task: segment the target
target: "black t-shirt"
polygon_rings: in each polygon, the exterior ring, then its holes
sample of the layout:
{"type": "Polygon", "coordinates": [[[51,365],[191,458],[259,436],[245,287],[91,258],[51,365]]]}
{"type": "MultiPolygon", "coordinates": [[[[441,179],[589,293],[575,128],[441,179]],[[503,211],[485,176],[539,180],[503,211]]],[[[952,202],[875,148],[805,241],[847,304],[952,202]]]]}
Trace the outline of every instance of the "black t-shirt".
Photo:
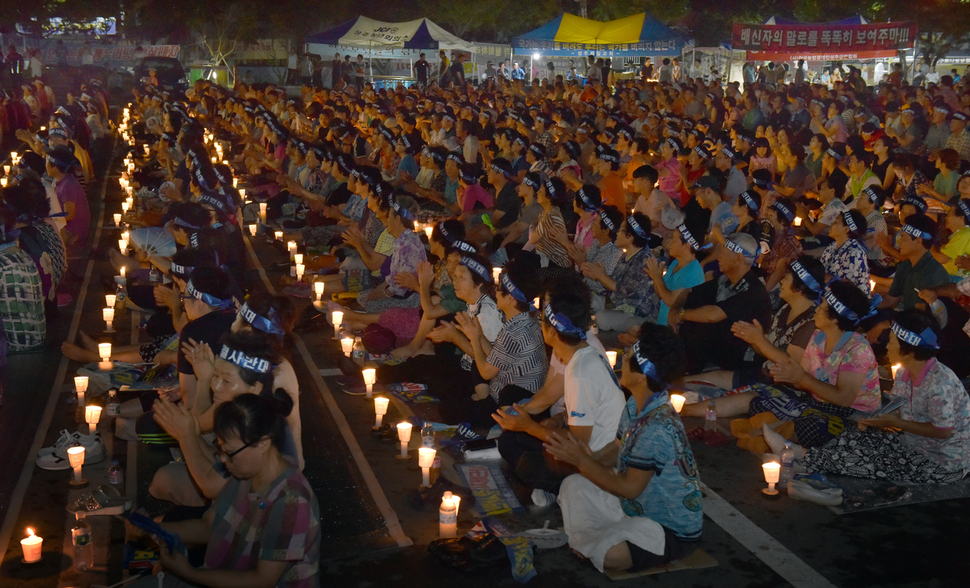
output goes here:
{"type": "Polygon", "coordinates": [[[414,64],[414,71],[416,76],[418,80],[423,82],[427,80],[429,75],[430,69],[430,64],[425,59],[421,59],[414,64]]]}
{"type": "Polygon", "coordinates": [[[717,323],[697,323],[686,321],[682,323],[681,334],[685,343],[689,365],[687,373],[698,373],[711,362],[722,369],[735,370],[743,368],[743,360],[748,344],[731,333],[731,326],[738,321],[751,322],[756,319],[763,325],[770,325],[770,298],[764,285],[754,271],[750,271],[736,284],[732,285],[724,275],[693,288],[686,299],[684,309],[694,309],[715,304],[727,315],[726,319],[717,323]]]}
{"type": "Polygon", "coordinates": [[[522,202],[521,198],[517,195],[513,182],[507,182],[497,195],[495,201],[494,209],[504,212],[503,216],[494,224],[496,228],[504,228],[509,226],[517,220],[522,202]]]}
{"type": "Polygon", "coordinates": [[[236,312],[231,310],[225,311],[214,311],[188,323],[184,326],[180,334],[177,361],[178,373],[183,374],[194,374],[192,366],[186,358],[182,350],[182,346],[191,339],[201,343],[208,343],[217,358],[221,349],[221,339],[224,334],[230,331],[231,326],[235,320],[236,312]]]}

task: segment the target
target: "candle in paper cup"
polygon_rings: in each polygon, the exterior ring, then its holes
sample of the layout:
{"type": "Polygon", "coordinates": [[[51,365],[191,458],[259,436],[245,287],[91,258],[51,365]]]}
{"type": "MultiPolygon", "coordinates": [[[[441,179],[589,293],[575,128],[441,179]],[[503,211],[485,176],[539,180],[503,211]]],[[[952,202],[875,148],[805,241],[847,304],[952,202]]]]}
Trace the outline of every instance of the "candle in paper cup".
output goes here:
{"type": "Polygon", "coordinates": [[[274,236],[275,240],[280,241],[282,241],[283,237],[283,232],[281,231],[274,231],[274,236]]]}
{"type": "Polygon", "coordinates": [[[303,264],[304,254],[300,253],[295,253],[294,256],[294,263],[298,265],[303,264]]]}
{"type": "Polygon", "coordinates": [[[41,560],[43,538],[36,536],[34,532],[31,528],[27,528],[28,537],[21,540],[21,544],[25,563],[36,563],[41,560]]]}
{"type": "Polygon", "coordinates": [[[496,283],[499,281],[501,272],[502,272],[502,268],[500,267],[495,267],[492,269],[493,279],[496,283]]]}
{"type": "Polygon", "coordinates": [[[376,382],[376,368],[367,368],[362,371],[362,375],[365,383],[366,393],[368,398],[371,397],[373,391],[373,387],[376,382]]]}
{"type": "Polygon", "coordinates": [[[101,416],[102,411],[102,407],[94,405],[85,406],[85,420],[89,427],[89,435],[94,433],[101,416]]]}
{"type": "Polygon", "coordinates": [[[75,376],[74,381],[77,394],[78,401],[78,405],[82,407],[84,406],[84,399],[86,391],[88,387],[88,376],[75,376]]]}
{"type": "Polygon", "coordinates": [[[388,408],[389,398],[385,397],[374,397],[376,419],[374,428],[377,429],[381,427],[384,415],[386,415],[388,408]]]}
{"type": "Polygon", "coordinates": [[[408,444],[410,440],[412,429],[412,424],[406,421],[397,424],[398,435],[401,445],[399,459],[408,459],[408,444]]]}
{"type": "Polygon", "coordinates": [[[334,312],[333,310],[331,319],[334,330],[334,338],[339,340],[339,335],[340,325],[342,324],[344,312],[339,310],[334,312]]]}
{"type": "Polygon", "coordinates": [[[670,400],[672,405],[676,412],[680,413],[684,405],[686,400],[684,396],[679,394],[670,394],[670,400]]]}
{"type": "Polygon", "coordinates": [[[611,367],[615,367],[617,359],[617,352],[612,350],[606,351],[606,355],[608,360],[611,367]]]}
{"type": "Polygon", "coordinates": [[[120,226],[122,217],[122,213],[113,213],[113,219],[115,226],[120,226]]]}
{"type": "Polygon", "coordinates": [[[72,485],[81,485],[85,483],[82,477],[82,468],[85,457],[85,450],[84,446],[76,446],[68,448],[67,452],[74,476],[71,482],[72,485]]]}
{"type": "Polygon", "coordinates": [[[775,488],[775,484],[779,481],[780,475],[780,465],[778,462],[770,461],[762,464],[765,480],[769,486],[761,491],[768,495],[777,495],[779,491],[775,488]]]}
{"type": "Polygon", "coordinates": [[[422,486],[426,487],[430,487],[430,468],[432,467],[436,453],[435,449],[431,447],[420,447],[418,450],[418,464],[422,471],[422,486]]]}
{"type": "Polygon", "coordinates": [[[352,353],[354,340],[349,337],[345,337],[340,340],[342,350],[344,354],[349,357],[352,353]]]}
{"type": "Polygon", "coordinates": [[[251,236],[256,236],[257,232],[258,226],[257,224],[250,224],[249,227],[249,231],[251,236]]]}
{"type": "Polygon", "coordinates": [[[266,220],[267,208],[267,203],[261,202],[259,205],[259,215],[261,222],[265,224],[266,220]]]}

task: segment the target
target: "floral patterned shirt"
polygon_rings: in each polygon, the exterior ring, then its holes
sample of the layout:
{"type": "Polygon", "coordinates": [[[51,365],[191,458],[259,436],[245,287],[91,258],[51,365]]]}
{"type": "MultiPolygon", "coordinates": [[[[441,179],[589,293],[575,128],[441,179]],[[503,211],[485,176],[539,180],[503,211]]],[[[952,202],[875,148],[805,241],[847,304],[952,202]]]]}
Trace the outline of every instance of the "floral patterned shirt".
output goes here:
{"type": "Polygon", "coordinates": [[[918,422],[929,423],[938,429],[953,431],[948,439],[938,439],[902,432],[902,440],[905,444],[946,469],[966,472],[970,471],[970,398],[959,379],[952,370],[935,359],[930,359],[921,373],[915,377],[903,368],[898,371],[891,394],[906,399],[900,410],[901,419],[918,422]]]}
{"type": "Polygon", "coordinates": [[[412,230],[405,230],[394,242],[393,251],[391,255],[390,271],[386,279],[390,291],[395,295],[407,295],[411,290],[395,285],[394,278],[398,273],[416,273],[419,263],[427,260],[426,251],[418,236],[412,230]]]}
{"type": "MultiPolygon", "coordinates": [[[[829,355],[825,355],[826,334],[820,330],[816,330],[802,358],[801,366],[808,374],[821,382],[836,386],[841,373],[860,373],[865,375],[861,388],[851,408],[863,411],[872,411],[880,406],[881,401],[876,358],[870,345],[863,335],[855,332],[845,332],[837,343],[833,352],[829,355]]],[[[816,396],[817,401],[826,402],[816,396]]]]}
{"type": "Polygon", "coordinates": [[[821,260],[826,272],[834,277],[850,282],[868,296],[870,295],[870,275],[868,263],[868,253],[863,245],[857,239],[849,239],[839,247],[836,243],[829,244],[823,253],[821,260]]]}

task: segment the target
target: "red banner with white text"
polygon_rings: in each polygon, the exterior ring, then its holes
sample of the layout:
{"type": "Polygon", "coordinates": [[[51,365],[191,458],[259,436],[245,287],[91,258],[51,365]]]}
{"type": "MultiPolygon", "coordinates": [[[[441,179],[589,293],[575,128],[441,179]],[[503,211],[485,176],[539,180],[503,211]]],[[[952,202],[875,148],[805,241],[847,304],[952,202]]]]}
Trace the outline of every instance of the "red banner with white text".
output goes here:
{"type": "Polygon", "coordinates": [[[895,57],[898,51],[913,47],[917,32],[916,22],[900,22],[896,23],[875,23],[855,25],[820,24],[788,25],[763,25],[733,24],[732,50],[746,50],[748,60],[763,61],[792,61],[802,59],[810,61],[828,61],[895,57]]]}

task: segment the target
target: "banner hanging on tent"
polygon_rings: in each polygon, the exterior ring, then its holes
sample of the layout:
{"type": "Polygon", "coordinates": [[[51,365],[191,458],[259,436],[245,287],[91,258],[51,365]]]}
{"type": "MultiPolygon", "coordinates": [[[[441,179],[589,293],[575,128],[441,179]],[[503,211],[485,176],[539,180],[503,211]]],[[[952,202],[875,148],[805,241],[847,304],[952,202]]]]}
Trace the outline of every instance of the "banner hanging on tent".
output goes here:
{"type": "Polygon", "coordinates": [[[876,23],[852,25],[841,24],[767,25],[745,24],[733,24],[732,49],[746,51],[748,60],[766,61],[771,60],[791,61],[800,59],[825,61],[895,57],[899,50],[912,48],[917,34],[916,22],[899,22],[895,23],[876,23]]]}

